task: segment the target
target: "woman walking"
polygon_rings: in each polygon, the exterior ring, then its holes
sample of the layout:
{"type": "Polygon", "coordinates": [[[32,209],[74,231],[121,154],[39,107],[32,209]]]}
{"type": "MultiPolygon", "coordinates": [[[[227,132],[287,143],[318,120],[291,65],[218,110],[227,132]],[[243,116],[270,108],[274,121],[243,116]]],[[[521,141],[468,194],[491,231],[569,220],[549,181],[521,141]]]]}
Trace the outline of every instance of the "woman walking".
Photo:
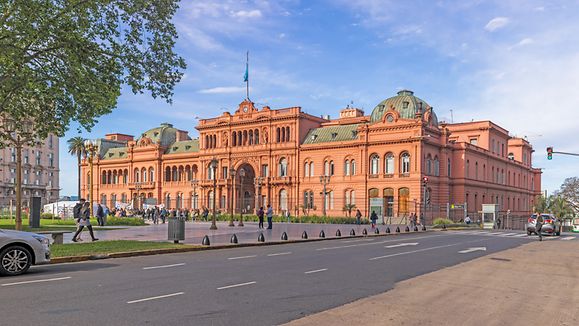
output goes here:
{"type": "Polygon", "coordinates": [[[77,235],[78,237],[86,225],[87,229],[88,228],[92,241],[96,241],[100,239],[94,237],[94,234],[92,226],[90,222],[90,204],[89,202],[85,202],[81,210],[81,217],[78,222],[79,222],[79,225],[77,230],[72,239],[73,242],[77,242],[77,235]]]}

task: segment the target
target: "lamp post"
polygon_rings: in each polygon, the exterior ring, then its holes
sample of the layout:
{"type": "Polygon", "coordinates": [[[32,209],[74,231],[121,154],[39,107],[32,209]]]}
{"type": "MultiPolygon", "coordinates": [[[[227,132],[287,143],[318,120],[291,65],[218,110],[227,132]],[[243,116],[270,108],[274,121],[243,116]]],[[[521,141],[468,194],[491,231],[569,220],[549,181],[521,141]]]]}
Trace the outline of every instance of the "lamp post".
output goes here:
{"type": "Polygon", "coordinates": [[[233,214],[234,216],[234,201],[235,195],[234,197],[235,191],[235,182],[236,170],[233,168],[229,168],[229,172],[232,182],[230,197],[230,221],[229,225],[230,227],[234,227],[233,214]]]}
{"type": "Polygon", "coordinates": [[[93,166],[94,157],[96,154],[97,148],[97,144],[95,140],[85,140],[84,144],[88,155],[89,169],[89,193],[90,213],[90,217],[94,216],[93,207],[93,203],[94,199],[93,194],[93,166]]]}
{"type": "Polygon", "coordinates": [[[210,229],[211,230],[215,230],[217,229],[216,222],[216,191],[217,185],[216,172],[218,163],[217,159],[213,158],[210,163],[210,166],[212,170],[213,184],[213,195],[212,204],[213,212],[212,223],[210,229]]]}
{"type": "Polygon", "coordinates": [[[193,209],[197,209],[197,196],[196,189],[197,191],[198,180],[196,179],[192,179],[190,182],[193,189],[193,196],[191,206],[193,209]]]}
{"type": "Polygon", "coordinates": [[[326,190],[326,186],[330,181],[330,176],[324,175],[322,176],[320,176],[320,183],[323,184],[323,198],[322,215],[325,216],[326,216],[326,197],[327,193],[326,190]]]}
{"type": "Polygon", "coordinates": [[[240,198],[241,196],[240,203],[240,220],[238,224],[238,226],[242,227],[244,226],[243,221],[244,197],[243,186],[243,180],[245,176],[245,171],[242,167],[240,170],[239,168],[240,186],[240,198]]]}
{"type": "Polygon", "coordinates": [[[263,177],[260,176],[255,178],[255,182],[257,191],[256,196],[255,210],[257,211],[261,205],[261,189],[263,181],[263,177]]]}

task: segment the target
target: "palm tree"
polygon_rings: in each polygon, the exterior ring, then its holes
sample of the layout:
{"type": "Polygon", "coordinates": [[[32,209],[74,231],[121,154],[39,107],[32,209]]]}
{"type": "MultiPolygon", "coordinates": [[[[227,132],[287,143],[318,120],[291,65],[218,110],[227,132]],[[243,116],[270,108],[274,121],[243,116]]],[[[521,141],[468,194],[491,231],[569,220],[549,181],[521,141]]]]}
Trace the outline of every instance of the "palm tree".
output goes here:
{"type": "Polygon", "coordinates": [[[536,214],[546,213],[549,206],[549,199],[542,195],[538,195],[540,196],[537,196],[536,201],[534,206],[534,210],[536,214]]]}
{"type": "Polygon", "coordinates": [[[71,138],[67,141],[68,145],[68,150],[69,154],[77,156],[78,170],[78,199],[82,198],[81,197],[81,158],[86,155],[86,150],[84,144],[85,139],[79,136],[71,138]]]}
{"type": "Polygon", "coordinates": [[[549,208],[552,214],[554,214],[561,223],[561,227],[563,226],[564,222],[564,218],[569,215],[572,214],[572,210],[568,202],[561,196],[557,196],[552,199],[549,204],[549,208]]]}

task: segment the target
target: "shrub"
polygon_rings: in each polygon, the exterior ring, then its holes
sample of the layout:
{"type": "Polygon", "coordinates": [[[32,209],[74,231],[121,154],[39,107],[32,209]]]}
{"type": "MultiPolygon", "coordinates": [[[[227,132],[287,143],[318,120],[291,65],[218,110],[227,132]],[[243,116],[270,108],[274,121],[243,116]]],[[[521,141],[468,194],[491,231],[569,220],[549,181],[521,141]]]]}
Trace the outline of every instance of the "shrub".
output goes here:
{"type": "Polygon", "coordinates": [[[60,217],[53,215],[55,214],[49,213],[41,213],[41,219],[60,219],[60,217]]]}
{"type": "Polygon", "coordinates": [[[146,225],[146,224],[143,219],[139,218],[121,217],[108,217],[106,220],[106,225],[109,226],[141,226],[146,225]]]}
{"type": "Polygon", "coordinates": [[[433,222],[434,225],[442,225],[446,224],[447,225],[451,224],[455,224],[452,220],[444,218],[436,218],[433,222]]]}

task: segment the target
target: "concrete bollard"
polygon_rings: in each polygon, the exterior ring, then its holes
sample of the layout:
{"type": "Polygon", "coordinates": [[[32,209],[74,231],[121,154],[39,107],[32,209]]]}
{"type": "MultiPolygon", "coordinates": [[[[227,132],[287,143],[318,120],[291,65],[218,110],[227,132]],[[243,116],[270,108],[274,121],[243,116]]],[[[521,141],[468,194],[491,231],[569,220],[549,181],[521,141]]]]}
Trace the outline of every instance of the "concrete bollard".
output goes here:
{"type": "Polygon", "coordinates": [[[350,236],[355,236],[355,232],[354,229],[351,229],[350,234],[350,236]]]}
{"type": "Polygon", "coordinates": [[[426,226],[422,226],[422,231],[426,231],[426,226]]]}
{"type": "Polygon", "coordinates": [[[400,233],[400,229],[397,225],[396,229],[396,233],[400,233]]]}
{"type": "Polygon", "coordinates": [[[339,229],[336,231],[336,237],[341,237],[341,233],[339,229]]]}
{"type": "Polygon", "coordinates": [[[386,228],[386,233],[389,234],[391,232],[389,227],[386,228]]]}
{"type": "Polygon", "coordinates": [[[405,231],[406,232],[410,232],[410,230],[408,226],[406,226],[405,231]]]}
{"type": "Polygon", "coordinates": [[[236,235],[237,234],[234,234],[231,236],[230,243],[235,244],[239,243],[238,242],[238,239],[236,235]]]}
{"type": "Polygon", "coordinates": [[[281,240],[285,240],[284,241],[288,240],[288,236],[286,232],[283,232],[281,236],[281,240]]]}
{"type": "Polygon", "coordinates": [[[308,235],[306,231],[305,230],[302,234],[302,239],[308,239],[308,235]]]}
{"type": "Polygon", "coordinates": [[[325,234],[323,230],[321,230],[319,236],[319,238],[325,238],[325,234]]]}
{"type": "Polygon", "coordinates": [[[446,224],[443,224],[443,228],[441,229],[446,230],[447,229],[446,224]]]}
{"type": "Polygon", "coordinates": [[[415,232],[419,231],[418,227],[416,226],[414,226],[414,230],[415,232]]]}
{"type": "Polygon", "coordinates": [[[265,238],[263,234],[264,233],[260,233],[258,237],[258,242],[265,242],[265,238]]]}
{"type": "Polygon", "coordinates": [[[364,228],[362,232],[362,235],[366,236],[368,234],[366,229],[364,228]]]}
{"type": "Polygon", "coordinates": [[[210,241],[208,236],[206,235],[205,235],[202,241],[202,245],[208,246],[210,245],[210,241]]]}
{"type": "Polygon", "coordinates": [[[380,233],[378,228],[376,228],[374,233],[376,234],[380,234],[380,233]]]}

